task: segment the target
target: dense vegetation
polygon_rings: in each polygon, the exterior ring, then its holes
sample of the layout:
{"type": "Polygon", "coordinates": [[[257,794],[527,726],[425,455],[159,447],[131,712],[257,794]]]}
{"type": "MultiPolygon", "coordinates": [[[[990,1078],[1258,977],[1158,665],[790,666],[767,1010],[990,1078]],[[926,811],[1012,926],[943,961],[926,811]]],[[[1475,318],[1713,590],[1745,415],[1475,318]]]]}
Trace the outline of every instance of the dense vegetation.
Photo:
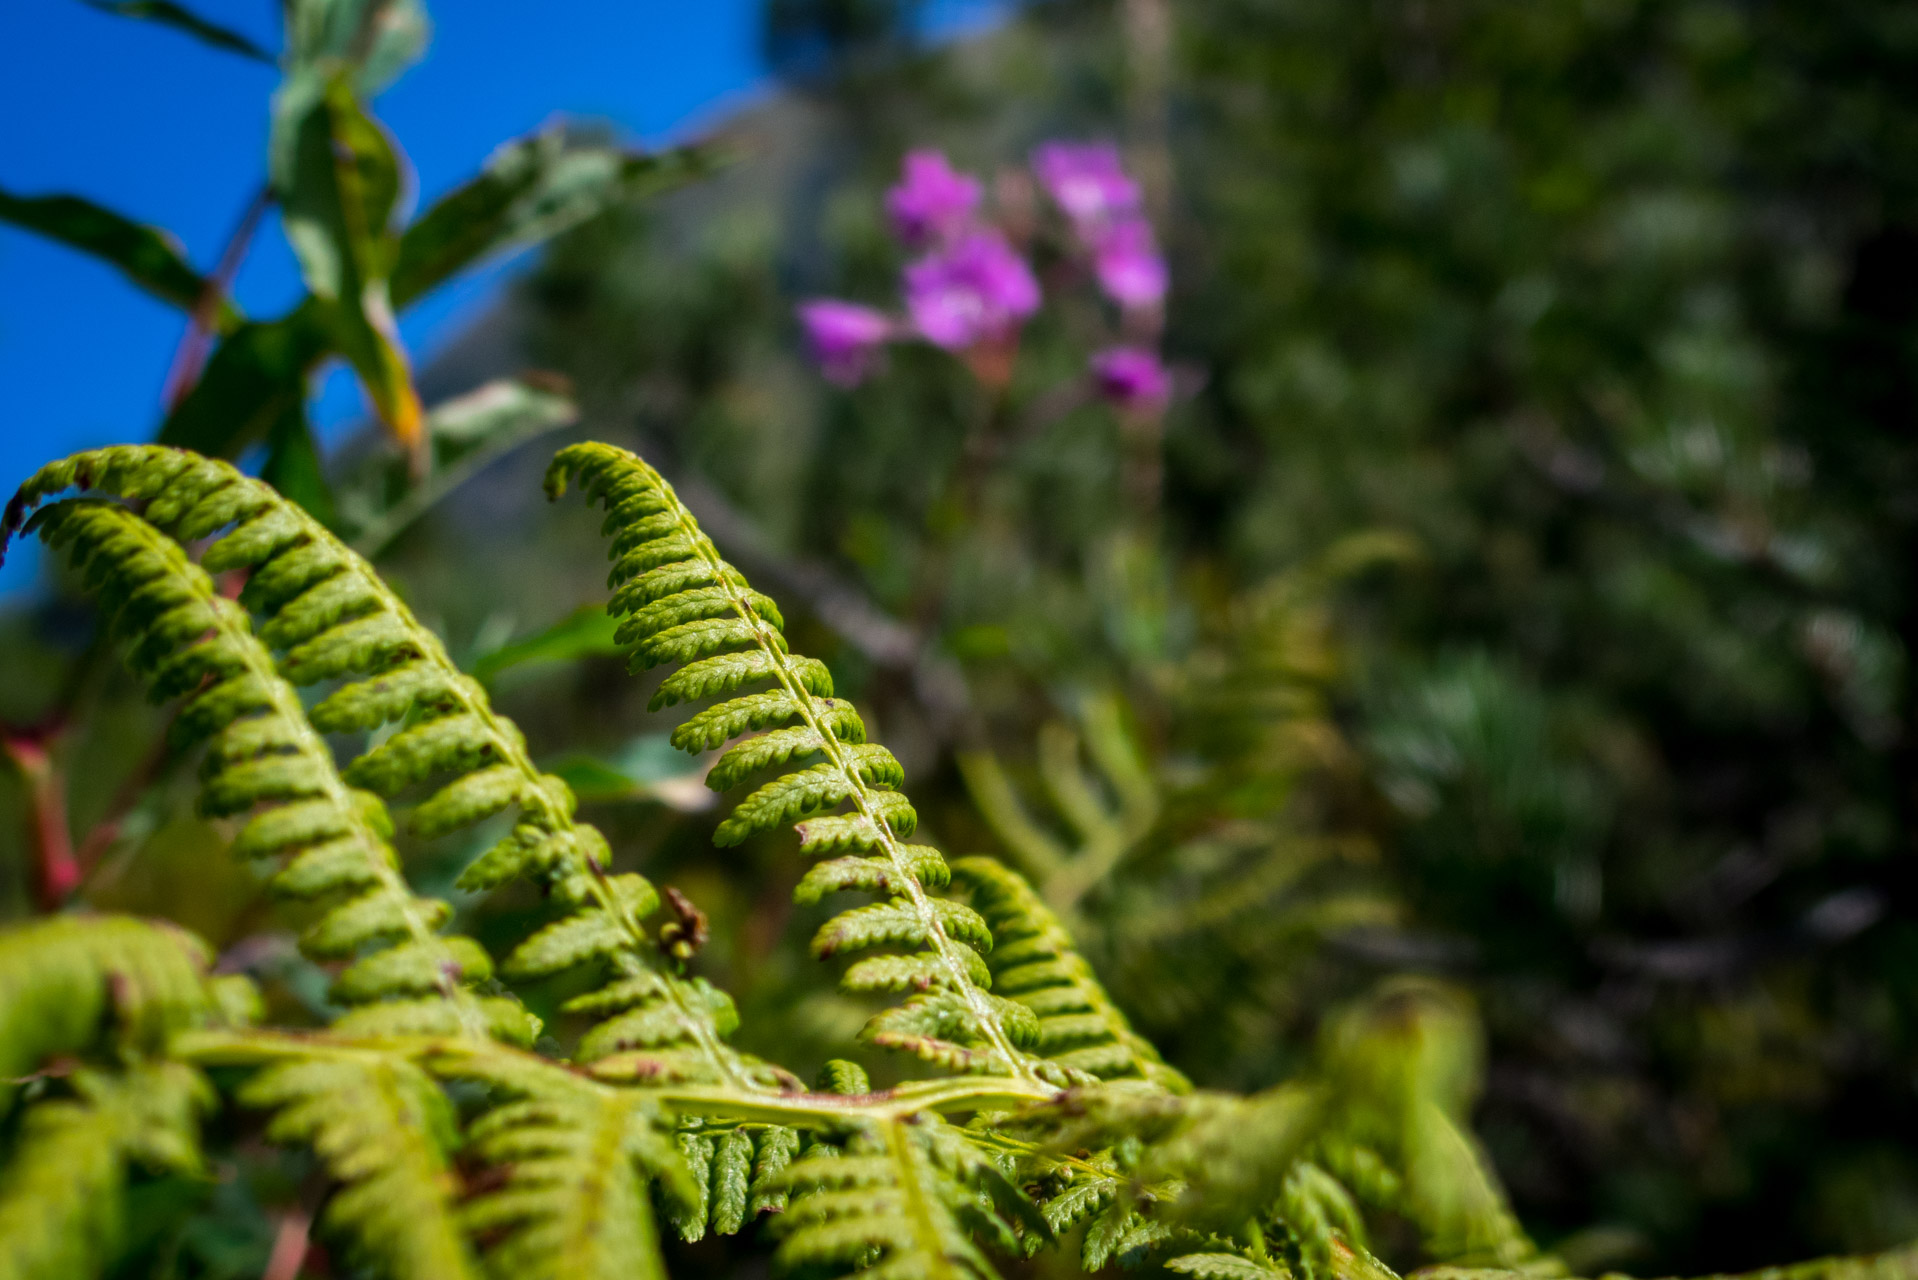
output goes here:
{"type": "MultiPolygon", "coordinates": [[[[1918,1234],[1911,879],[1918,599],[1912,521],[1918,24],[1892,3],[1248,3],[1041,3],[977,41],[924,49],[906,7],[793,0],[770,6],[768,48],[788,87],[706,150],[639,157],[576,128],[513,144],[449,199],[396,226],[399,155],[366,104],[425,38],[414,5],[305,0],[293,6],[268,180],[313,295],[286,318],[251,320],[145,227],[71,199],[0,194],[0,215],[101,255],[194,317],[158,438],[251,470],[153,449],[80,456],[32,480],[7,516],[74,554],[55,599],[6,619],[8,929],[0,938],[7,1172],[0,1176],[0,1275],[649,1274],[668,1218],[667,1266],[968,1276],[1144,1265],[1226,1280],[1452,1266],[1579,1274],[1724,1270],[1893,1247],[1918,1234]],[[389,317],[479,256],[563,232],[503,315],[416,382],[389,317]],[[353,366],[384,429],[323,460],[303,419],[309,373],[331,357],[353,366]],[[579,513],[532,501],[551,449],[525,447],[578,419],[599,445],[565,449],[550,481],[610,502],[611,604],[579,513]],[[866,953],[833,986],[803,952],[866,953]]],[[[1902,1252],[1840,1269],[1910,1270],[1902,1252]]]]}

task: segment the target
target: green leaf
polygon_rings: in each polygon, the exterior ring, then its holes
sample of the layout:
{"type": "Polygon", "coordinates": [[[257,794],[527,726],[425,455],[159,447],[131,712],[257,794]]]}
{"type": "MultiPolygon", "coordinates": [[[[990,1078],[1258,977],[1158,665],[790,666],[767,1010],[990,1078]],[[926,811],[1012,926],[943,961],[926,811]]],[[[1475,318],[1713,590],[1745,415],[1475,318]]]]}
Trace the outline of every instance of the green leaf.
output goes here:
{"type": "MultiPolygon", "coordinates": [[[[32,231],[99,259],[117,269],[135,285],[156,297],[188,311],[195,307],[206,288],[206,281],[185,259],[182,249],[169,233],[137,222],[83,198],[70,195],[19,197],[0,189],[0,220],[32,231]]],[[[228,303],[214,319],[216,328],[225,333],[240,324],[240,314],[228,303]]]]}
{"type": "Polygon", "coordinates": [[[470,392],[439,403],[427,415],[428,432],[437,445],[466,449],[507,438],[519,441],[578,420],[577,406],[565,395],[511,378],[491,381],[470,392]]]}
{"type": "Polygon", "coordinates": [[[720,1138],[717,1143],[712,1173],[711,1225],[718,1235],[737,1234],[747,1220],[754,1148],[750,1134],[745,1129],[735,1129],[720,1138]]]}
{"type": "Polygon", "coordinates": [[[336,70],[318,80],[319,71],[298,70],[290,77],[275,100],[275,131],[293,139],[271,176],[282,205],[282,222],[320,314],[340,352],[354,368],[376,411],[405,445],[419,442],[423,429],[423,414],[388,300],[386,281],[398,244],[391,224],[402,183],[400,157],[383,128],[365,112],[347,72],[336,70]]]}
{"type": "Polygon", "coordinates": [[[202,1177],[197,1140],[197,1112],[207,1103],[209,1091],[199,1073],[179,1063],[142,1066],[121,1075],[79,1070],[70,1079],[77,1097],[52,1097],[32,1104],[10,1134],[7,1164],[0,1171],[0,1274],[11,1280],[47,1280],[104,1275],[128,1242],[127,1183],[131,1163],[202,1177]]]}
{"type": "Polygon", "coordinates": [[[423,54],[430,35],[430,25],[421,0],[289,0],[286,24],[289,62],[296,74],[304,69],[345,66],[352,69],[354,89],[368,98],[382,90],[423,54]]]}
{"type": "Polygon", "coordinates": [[[671,1199],[690,1195],[690,1179],[672,1138],[669,1121],[643,1093],[612,1090],[550,1069],[525,1077],[532,1096],[500,1106],[476,1119],[469,1131],[469,1152],[491,1166],[489,1187],[462,1205],[465,1230],[493,1240],[487,1256],[490,1274],[532,1280],[665,1280],[646,1183],[653,1177],[671,1199]]]}
{"type": "Polygon", "coordinates": [[[238,1092],[242,1103],[275,1112],[266,1131],[270,1141],[310,1146],[341,1187],[329,1197],[323,1220],[329,1232],[345,1237],[356,1262],[369,1263],[384,1274],[465,1280],[478,1274],[457,1221],[457,1182],[446,1152],[454,1137],[454,1115],[443,1093],[418,1067],[399,1058],[370,1053],[333,1053],[319,1048],[312,1057],[279,1062],[257,1073],[238,1092]]]}
{"type": "Polygon", "coordinates": [[[1284,1268],[1246,1258],[1236,1254],[1216,1253],[1196,1253],[1169,1259],[1164,1264],[1169,1270],[1196,1277],[1200,1280],[1288,1280],[1289,1274],[1284,1268]]]}
{"type": "Polygon", "coordinates": [[[401,310],[455,274],[489,256],[538,243],[619,204],[663,191],[699,176],[710,167],[705,151],[687,148],[646,156],[598,143],[575,141],[563,129],[550,128],[508,144],[496,152],[480,175],[441,199],[408,227],[402,239],[392,281],[392,304],[401,310]]]}
{"type": "Polygon", "coordinates": [[[230,29],[205,20],[184,7],[169,0],[81,0],[89,7],[110,15],[146,20],[170,27],[189,35],[210,46],[272,65],[276,60],[272,55],[244,36],[230,29]]]}

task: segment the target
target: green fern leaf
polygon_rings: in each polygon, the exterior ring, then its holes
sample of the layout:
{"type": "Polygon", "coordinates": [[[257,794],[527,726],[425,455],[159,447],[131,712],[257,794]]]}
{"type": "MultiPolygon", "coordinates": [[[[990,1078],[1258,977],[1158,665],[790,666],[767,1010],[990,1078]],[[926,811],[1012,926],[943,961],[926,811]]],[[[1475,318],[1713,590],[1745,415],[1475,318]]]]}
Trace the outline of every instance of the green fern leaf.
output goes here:
{"type": "Polygon", "coordinates": [[[795,1130],[782,1126],[773,1126],[761,1131],[756,1144],[756,1152],[752,1170],[748,1214],[754,1216],[764,1213],[782,1213],[787,1207],[790,1199],[783,1176],[800,1149],[800,1136],[795,1130]]]}
{"type": "Polygon", "coordinates": [[[218,1010],[205,972],[212,956],[205,944],[183,930],[168,925],[118,916],[59,916],[0,929],[0,1078],[18,1082],[56,1056],[91,1055],[104,1048],[118,1054],[158,1051],[172,1032],[208,1022],[218,1010]]]}
{"type": "Polygon", "coordinates": [[[754,1151],[751,1135],[744,1129],[735,1129],[720,1137],[716,1144],[712,1172],[711,1211],[710,1221],[714,1231],[721,1235],[734,1235],[744,1226],[748,1215],[754,1151]]]}
{"type": "Polygon", "coordinates": [[[1169,1239],[1173,1233],[1167,1225],[1145,1216],[1126,1203],[1121,1203],[1095,1220],[1088,1229],[1082,1242],[1081,1265],[1086,1271],[1098,1271],[1114,1260],[1129,1268],[1137,1266],[1152,1247],[1169,1239]]]}
{"type": "MultiPolygon", "coordinates": [[[[246,856],[293,855],[274,888],[300,896],[342,897],[307,936],[319,956],[344,956],[364,946],[398,946],[367,955],[341,976],[335,995],[353,1004],[436,991],[458,1008],[460,1024],[471,1034],[487,1034],[488,1024],[468,987],[491,971],[483,952],[467,940],[436,935],[449,913],[444,905],[412,896],[386,838],[391,828],[376,800],[351,793],[334,767],[330,750],[305,717],[297,692],[278,676],[243,612],[218,594],[208,574],[157,528],[121,505],[78,498],[41,509],[31,524],[51,546],[68,549],[102,597],[112,634],[129,644],[129,664],[139,674],[198,666],[224,675],[188,693],[175,725],[181,739],[211,738],[201,770],[201,810],[213,815],[254,815],[235,843],[246,856]],[[197,665],[188,655],[209,646],[215,655],[197,665]]],[[[245,510],[228,483],[190,485],[192,500],[180,499],[178,522],[198,529],[216,511],[245,510]]],[[[161,489],[150,504],[156,508],[175,490],[161,489]]]]}
{"type": "Polygon", "coordinates": [[[1167,1259],[1164,1264],[1170,1270],[1195,1277],[1199,1280],[1291,1280],[1288,1268],[1269,1260],[1258,1261],[1237,1254],[1221,1253],[1195,1253],[1167,1259]]]}
{"type": "Polygon", "coordinates": [[[544,1280],[664,1280],[648,1186],[657,1180],[677,1201],[689,1200],[694,1191],[665,1113],[643,1093],[606,1087],[550,1065],[527,1059],[503,1074],[496,1063],[453,1066],[452,1072],[493,1084],[510,1098],[473,1121],[467,1133],[469,1155],[500,1173],[500,1183],[465,1203],[460,1214],[468,1232],[495,1239],[484,1259],[494,1276],[544,1280]]]}
{"type": "Polygon", "coordinates": [[[669,1215],[680,1237],[688,1243],[695,1243],[704,1238],[712,1206],[711,1183],[716,1144],[713,1138],[702,1133],[683,1130],[676,1135],[678,1152],[692,1179],[692,1196],[669,1205],[669,1215]]]}
{"type": "Polygon", "coordinates": [[[452,1109],[434,1081],[416,1065],[389,1054],[315,1047],[263,1068],[242,1086],[237,1096],[244,1105],[273,1111],[266,1133],[271,1141],[309,1146],[341,1186],[329,1200],[322,1222],[328,1233],[345,1241],[350,1255],[387,1275],[460,1280],[479,1276],[456,1216],[457,1184],[447,1154],[456,1136],[452,1109]]]}
{"type": "MultiPolygon", "coordinates": [[[[282,651],[279,674],[296,685],[343,678],[350,681],[316,706],[313,720],[330,732],[361,731],[401,719],[407,726],[348,767],[351,779],[390,795],[429,781],[435,789],[413,811],[411,827],[421,835],[440,836],[517,806],[511,832],[461,876],[463,888],[485,888],[521,876],[556,890],[568,907],[620,933],[623,945],[604,954],[616,982],[654,971],[666,974],[668,1000],[680,1004],[688,1060],[706,1077],[736,1082],[777,1076],[723,1044],[696,995],[684,993],[630,904],[618,903],[600,871],[609,859],[603,836],[573,819],[574,798],[561,780],[538,773],[513,723],[493,711],[481,686],[455,669],[438,638],[421,625],[366,563],[276,491],[221,462],[158,446],[126,446],[83,453],[43,469],[10,502],[0,533],[19,528],[33,504],[72,486],[144,502],[145,519],[175,540],[216,535],[201,560],[208,569],[249,573],[241,600],[263,617],[262,634],[282,651]]],[[[302,895],[363,892],[397,874],[390,854],[354,856],[364,824],[307,811],[243,840],[250,854],[297,853],[275,887],[302,895]],[[287,835],[301,825],[321,842],[294,847],[287,835]]],[[[261,791],[292,802],[307,803],[298,772],[277,758],[241,763],[208,784],[214,810],[240,811],[261,791]]],[[[224,651],[208,650],[201,665],[225,671],[234,665],[224,651]]],[[[203,619],[182,613],[169,632],[204,631],[203,619]]],[[[190,667],[167,676],[176,685],[188,680],[190,667]]],[[[223,600],[211,608],[237,613],[223,600]]]]}
{"type": "MultiPolygon", "coordinates": [[[[788,722],[802,715],[802,704],[783,688],[739,697],[697,713],[675,729],[671,738],[673,747],[690,752],[713,750],[740,734],[788,722]]],[[[809,698],[808,716],[841,742],[856,743],[865,742],[865,728],[852,704],[841,699],[809,698]]]]}
{"type": "MultiPolygon", "coordinates": [[[[913,1034],[871,1036],[944,1064],[992,1065],[1026,1078],[1062,1074],[1030,1062],[1007,1033],[1009,1007],[989,999],[967,954],[991,947],[990,934],[976,915],[930,895],[948,879],[936,851],[903,845],[918,817],[897,787],[904,781],[898,761],[882,746],[865,742],[864,726],[831,697],[831,678],[822,663],[789,652],[781,620],[721,557],[667,483],[638,457],[609,446],[586,443],[561,450],[547,473],[547,490],[556,499],[573,483],[608,511],[603,531],[613,537],[610,614],[625,619],[619,634],[635,646],[634,667],[683,662],[662,681],[651,703],[655,708],[709,698],[722,700],[688,719],[673,735],[675,746],[708,751],[749,730],[774,730],[730,749],[708,778],[720,790],[805,758],[816,762],[772,778],[739,802],[714,834],[721,847],[798,821],[807,852],[854,850],[873,855],[884,867],[844,863],[805,882],[803,900],[843,887],[885,892],[891,900],[830,922],[814,942],[820,955],[884,944],[924,949],[947,976],[948,998],[971,1012],[950,1027],[959,1040],[913,1034]],[[775,687],[741,694],[745,686],[759,681],[775,687]]],[[[857,981],[871,983],[875,971],[867,968],[857,981]]]]}
{"type": "MultiPolygon", "coordinates": [[[[724,588],[714,587],[684,591],[633,611],[615,631],[615,642],[623,646],[642,644],[662,632],[688,623],[717,618],[735,619],[732,592],[724,588]]],[[[746,597],[754,613],[778,628],[783,628],[783,623],[775,602],[758,592],[748,591],[746,597]]]]}
{"type": "Polygon", "coordinates": [[[1320,1073],[1333,1092],[1332,1140],[1322,1145],[1329,1166],[1358,1191],[1388,1189],[1356,1164],[1381,1164],[1391,1171],[1393,1199],[1381,1204],[1415,1223],[1429,1256],[1462,1265],[1516,1267],[1539,1253],[1516,1219],[1491,1164],[1469,1131],[1469,1114],[1480,1052],[1477,1021],[1462,995],[1431,981],[1407,978],[1390,982],[1328,1024],[1322,1041],[1320,1073]],[[1352,1159],[1351,1148],[1365,1148],[1371,1158],[1352,1159]]]}
{"type": "Polygon", "coordinates": [[[211,1100],[211,1091],[197,1071],[176,1062],[142,1065],[123,1073],[79,1071],[67,1079],[74,1095],[39,1101],[25,1111],[0,1178],[0,1276],[8,1280],[66,1280],[103,1274],[119,1252],[126,1229],[125,1183],[132,1164],[190,1174],[200,1173],[196,1116],[211,1100]]]}
{"type": "Polygon", "coordinates": [[[973,1237],[984,1237],[1010,1252],[1021,1251],[1019,1229],[1044,1236],[1046,1225],[1028,1200],[954,1128],[924,1115],[876,1123],[856,1134],[841,1157],[810,1155],[788,1167],[784,1179],[792,1194],[787,1211],[773,1221],[781,1240],[774,1258],[785,1269],[818,1268],[839,1276],[854,1270],[889,1280],[996,1280],[996,1271],[973,1237]]]}

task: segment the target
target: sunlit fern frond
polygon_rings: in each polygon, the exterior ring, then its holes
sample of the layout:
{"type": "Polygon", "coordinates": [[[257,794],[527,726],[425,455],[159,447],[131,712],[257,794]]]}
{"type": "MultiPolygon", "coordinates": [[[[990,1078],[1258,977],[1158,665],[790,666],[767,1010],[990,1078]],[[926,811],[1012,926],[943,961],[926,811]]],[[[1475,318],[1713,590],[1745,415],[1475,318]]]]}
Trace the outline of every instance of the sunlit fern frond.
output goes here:
{"type": "Polygon", "coordinates": [[[347,1016],[391,1021],[395,1010],[440,1027],[530,1041],[535,1025],[513,999],[477,996],[470,988],[491,975],[490,959],[471,939],[439,934],[452,912],[446,903],[412,894],[387,839],[391,825],[378,798],[349,788],[335,767],[330,750],[304,714],[297,691],[279,676],[242,608],[219,593],[209,575],[154,525],[115,502],[81,498],[42,508],[29,524],[53,547],[66,549],[100,598],[110,632],[127,647],[127,662],[158,698],[182,697],[174,732],[181,744],[206,740],[199,807],[210,816],[247,816],[233,847],[241,857],[284,860],[271,885],[285,896],[329,899],[332,904],[301,941],[316,958],[354,960],[335,980],[333,998],[369,1012],[347,1016]]]}
{"type": "Polygon", "coordinates": [[[1024,1236],[1048,1237],[1048,1227],[1026,1196],[958,1130],[929,1114],[878,1122],[859,1129],[840,1152],[811,1154],[790,1166],[784,1178],[793,1195],[788,1209],[772,1221],[780,1240],[774,1261],[784,1269],[839,1275],[854,1271],[877,1280],[996,1280],[996,1273],[979,1240],[1015,1256],[1025,1252],[1024,1236]]]}
{"type": "Polygon", "coordinates": [[[1182,1074],[1164,1062],[1155,1048],[1135,1031],[1104,990],[1091,967],[1076,950],[1068,932],[1024,879],[993,858],[971,857],[952,863],[953,878],[970,892],[973,904],[987,921],[997,944],[988,958],[996,993],[1025,1005],[1038,1020],[1037,1052],[1057,1064],[1101,1079],[1138,1078],[1179,1093],[1192,1087],[1182,1074]]]}
{"type": "Polygon", "coordinates": [[[270,1112],[265,1135],[274,1142],[310,1148],[338,1186],[327,1202],[320,1224],[328,1238],[341,1242],[350,1258],[379,1274],[440,1280],[476,1280],[480,1273],[461,1226],[458,1181],[450,1157],[458,1139],[456,1116],[440,1086],[427,1072],[401,1055],[315,1042],[283,1045],[237,1091],[242,1105],[270,1112]]]}
{"type": "MultiPolygon", "coordinates": [[[[223,462],[159,446],[124,446],[81,453],[32,476],[8,506],[4,528],[17,529],[34,503],[69,487],[94,490],[138,503],[145,520],[183,544],[214,537],[200,559],[206,571],[247,575],[240,601],[263,617],[259,637],[279,655],[279,672],[296,686],[342,681],[310,711],[312,723],[323,733],[357,733],[400,720],[403,727],[347,766],[346,781],[391,796],[429,784],[427,797],[410,811],[409,825],[417,835],[440,835],[516,809],[510,832],[464,872],[459,887],[477,891],[522,876],[549,887],[568,913],[507,960],[508,972],[528,978],[579,963],[604,964],[612,978],[580,1006],[607,1021],[588,1035],[582,1057],[639,1050],[635,1073],[779,1084],[784,1077],[723,1043],[731,1003],[721,994],[679,978],[641,924],[657,899],[641,878],[605,874],[610,855],[600,832],[573,817],[574,797],[562,780],[538,771],[515,724],[493,710],[482,687],[455,668],[439,639],[419,622],[372,568],[296,504],[223,462]]],[[[378,1005],[385,1019],[376,1027],[363,1018],[359,1030],[424,1031],[435,1029],[430,1006],[378,1005]]]]}
{"type": "Polygon", "coordinates": [[[171,1032],[205,1022],[220,1013],[219,991],[207,974],[210,953],[204,943],[179,927],[130,917],[69,915],[30,921],[0,930],[0,1078],[14,1083],[43,1067],[51,1058],[90,1056],[104,1049],[110,1056],[158,1052],[171,1032]]]}
{"type": "Polygon", "coordinates": [[[657,1183],[670,1204],[687,1207],[700,1197],[675,1137],[673,1118],[644,1090],[614,1087],[538,1058],[450,1050],[436,1055],[428,1065],[438,1074],[487,1085],[495,1103],[468,1126],[466,1155],[481,1168],[475,1180],[481,1190],[465,1202],[460,1214],[466,1231],[484,1244],[484,1263],[491,1274],[523,1280],[655,1280],[664,1274],[649,1188],[657,1183]]]}
{"type": "Polygon", "coordinates": [[[0,1280],[69,1280],[102,1274],[117,1259],[126,1231],[125,1185],[131,1166],[185,1173],[199,1171],[198,1116],[211,1093],[199,1072],[179,1063],[145,1063],[120,1072],[83,1070],[66,1078],[69,1093],[32,1103],[22,1117],[0,1176],[0,1280]]]}
{"type": "Polygon", "coordinates": [[[950,875],[937,849],[907,843],[917,816],[899,787],[904,773],[885,747],[866,742],[863,722],[848,703],[832,697],[831,679],[822,663],[790,652],[777,608],[723,559],[670,487],[650,466],[628,452],[597,443],[561,450],[548,473],[547,492],[556,498],[573,482],[608,511],[603,531],[612,537],[609,613],[623,620],[617,638],[631,647],[634,669],[679,663],[658,689],[653,706],[714,699],[674,731],[673,744],[693,752],[716,749],[746,734],[713,765],[707,783],[721,791],[766,772],[774,773],[737,804],[715,834],[722,846],[796,822],[806,853],[843,855],[813,866],[796,891],[803,903],[846,889],[878,894],[881,901],[844,912],[822,926],[812,945],[819,958],[886,949],[857,961],[843,977],[847,990],[911,992],[906,1001],[875,1016],[863,1035],[870,1042],[907,1051],[952,1070],[1044,1075],[1064,1083],[1071,1074],[1028,1056],[1038,1026],[1027,1008],[988,992],[990,976],[982,957],[992,946],[990,931],[970,907],[936,896],[950,875]]]}
{"type": "Polygon", "coordinates": [[[1378,1206],[1403,1215],[1418,1227],[1425,1252],[1437,1260],[1469,1266],[1519,1266],[1539,1253],[1518,1222],[1490,1161],[1469,1130],[1469,1113],[1480,1083],[1483,1049],[1477,1017],[1463,993],[1432,981],[1404,978],[1391,981],[1328,1022],[1322,1037],[1319,1072],[1332,1094],[1334,1113],[1320,1146],[1321,1160],[1343,1183],[1378,1206]]]}

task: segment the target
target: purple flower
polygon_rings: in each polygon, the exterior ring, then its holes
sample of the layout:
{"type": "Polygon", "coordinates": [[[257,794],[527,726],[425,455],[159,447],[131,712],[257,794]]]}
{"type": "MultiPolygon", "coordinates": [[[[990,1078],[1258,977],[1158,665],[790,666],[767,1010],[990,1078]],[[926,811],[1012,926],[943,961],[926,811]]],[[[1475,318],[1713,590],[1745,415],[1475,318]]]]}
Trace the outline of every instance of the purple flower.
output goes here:
{"type": "Polygon", "coordinates": [[[1110,297],[1125,308],[1154,307],[1163,300],[1168,284],[1167,266],[1155,243],[1152,228],[1143,218],[1130,217],[1108,227],[1100,234],[1094,249],[1094,269],[1101,286],[1110,297]]]}
{"type": "Polygon", "coordinates": [[[923,149],[910,152],[904,157],[902,181],[888,191],[885,203],[897,236],[909,246],[922,247],[951,239],[968,225],[981,197],[981,185],[976,179],[952,169],[942,151],[923,149]]]}
{"type": "Polygon", "coordinates": [[[1170,375],[1155,352],[1137,347],[1113,347],[1095,354],[1090,361],[1095,387],[1102,398],[1122,409],[1162,409],[1170,397],[1171,387],[1170,375]]]}
{"type": "Polygon", "coordinates": [[[1140,204],[1140,189],[1124,172],[1117,147],[1109,143],[1079,144],[1052,142],[1040,145],[1033,154],[1032,169],[1063,212],[1087,239],[1098,226],[1136,212],[1140,204]]]}
{"type": "Polygon", "coordinates": [[[1004,338],[1040,305],[1040,287],[1027,264],[995,229],[970,231],[955,242],[907,266],[904,275],[906,304],[916,330],[930,342],[949,351],[969,348],[984,339],[1004,338]]]}
{"type": "Polygon", "coordinates": [[[893,333],[893,323],[885,314],[866,306],[833,299],[816,299],[801,304],[797,309],[810,351],[828,380],[845,387],[857,385],[872,369],[880,348],[893,333]]]}

